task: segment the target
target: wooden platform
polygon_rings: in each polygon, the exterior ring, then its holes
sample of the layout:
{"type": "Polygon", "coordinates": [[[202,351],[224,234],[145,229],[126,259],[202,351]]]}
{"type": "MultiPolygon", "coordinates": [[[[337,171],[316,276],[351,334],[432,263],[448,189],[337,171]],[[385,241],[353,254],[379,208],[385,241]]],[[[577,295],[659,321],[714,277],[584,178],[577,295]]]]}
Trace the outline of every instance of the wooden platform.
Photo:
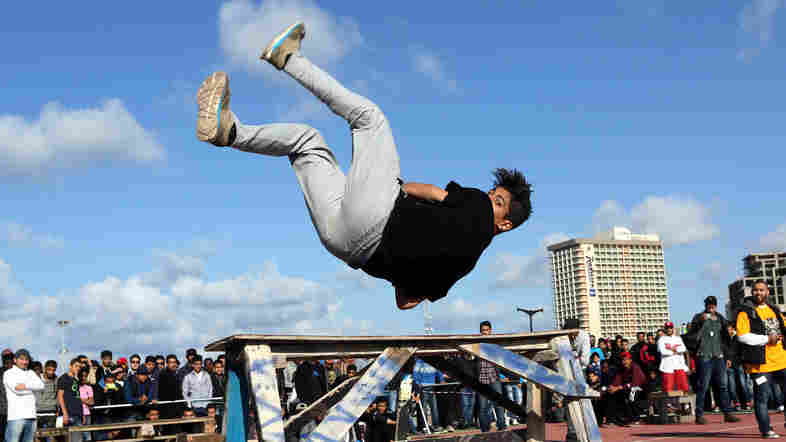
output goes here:
{"type": "Polygon", "coordinates": [[[469,335],[421,335],[399,336],[320,336],[241,334],[233,335],[209,344],[205,347],[205,351],[226,352],[236,347],[253,344],[263,344],[269,346],[273,354],[292,359],[317,359],[360,358],[376,357],[389,347],[417,347],[417,354],[441,354],[457,352],[456,346],[461,344],[488,343],[498,345],[515,352],[533,353],[551,349],[550,342],[553,338],[567,335],[576,330],[557,330],[528,333],[519,333],[484,335],[475,334],[469,335]]]}
{"type": "MultiPolygon", "coordinates": [[[[282,420],[281,399],[279,395],[276,369],[286,367],[286,361],[308,359],[316,360],[342,358],[375,358],[364,373],[341,389],[330,393],[329,409],[320,415],[321,421],[307,439],[313,441],[340,441],[372,401],[384,393],[385,387],[413,356],[417,356],[515,414],[527,417],[530,441],[544,441],[545,432],[541,406],[541,390],[548,390],[561,394],[567,402],[571,411],[570,416],[581,442],[597,442],[601,440],[594,414],[588,400],[600,394],[588,387],[573,354],[567,337],[579,330],[554,330],[530,333],[451,335],[373,336],[321,336],[242,334],[233,335],[207,345],[204,350],[227,352],[228,378],[225,395],[226,413],[223,427],[228,442],[246,442],[249,436],[250,414],[255,414],[254,425],[259,437],[268,442],[285,441],[285,426],[282,420]],[[528,405],[525,409],[480,382],[460,365],[443,357],[454,353],[463,353],[488,362],[511,374],[528,380],[528,405]],[[558,372],[536,362],[558,359],[558,372]]],[[[517,432],[510,431],[479,435],[467,440],[522,440],[517,432]]]]}

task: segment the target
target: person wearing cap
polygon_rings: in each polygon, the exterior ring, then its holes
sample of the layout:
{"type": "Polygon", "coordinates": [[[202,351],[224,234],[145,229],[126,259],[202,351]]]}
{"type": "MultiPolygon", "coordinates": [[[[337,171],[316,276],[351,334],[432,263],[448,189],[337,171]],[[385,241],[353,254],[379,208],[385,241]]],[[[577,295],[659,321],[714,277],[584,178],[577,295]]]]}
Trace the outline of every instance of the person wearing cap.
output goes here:
{"type": "Polygon", "coordinates": [[[126,402],[137,406],[130,411],[128,417],[129,421],[141,420],[144,416],[146,410],[139,407],[157,403],[157,385],[150,379],[148,370],[145,366],[140,364],[133,376],[130,376],[124,387],[124,394],[126,402]]]}
{"type": "Polygon", "coordinates": [[[632,408],[632,400],[631,396],[635,396],[636,392],[642,390],[647,381],[642,369],[632,360],[632,355],[628,352],[620,352],[621,365],[618,370],[606,392],[606,410],[605,415],[609,421],[621,426],[627,426],[633,421],[632,408]]]}
{"type": "Polygon", "coordinates": [[[771,428],[767,405],[776,383],[786,392],[786,351],[782,337],[786,332],[786,321],[780,309],[769,301],[769,286],[764,280],[758,280],[753,284],[751,296],[744,301],[737,317],[737,333],[741,351],[740,358],[753,381],[754,410],[760,433],[765,438],[779,438],[778,434],[771,428]]]}
{"type": "Polygon", "coordinates": [[[37,374],[28,368],[31,358],[29,352],[24,349],[19,349],[14,356],[14,366],[4,372],[2,379],[8,407],[7,424],[4,436],[6,442],[32,442],[36,431],[36,399],[34,393],[44,389],[44,383],[37,374]]]}
{"type": "Polygon", "coordinates": [[[707,422],[703,415],[706,396],[711,382],[719,393],[719,397],[714,399],[724,414],[724,422],[738,422],[739,418],[731,414],[733,410],[729,398],[726,371],[731,364],[731,338],[728,333],[727,321],[717,310],[717,298],[709,295],[704,301],[705,309],[693,317],[689,332],[685,337],[684,342],[687,348],[696,355],[696,367],[698,378],[697,384],[695,414],[697,424],[706,424],[707,422]]]}
{"type": "Polygon", "coordinates": [[[688,392],[690,388],[687,375],[688,368],[685,359],[685,354],[687,350],[680,336],[674,334],[674,323],[669,321],[664,324],[665,336],[659,339],[657,344],[658,350],[662,356],[659,368],[662,374],[662,380],[663,390],[667,392],[678,391],[688,392]]]}

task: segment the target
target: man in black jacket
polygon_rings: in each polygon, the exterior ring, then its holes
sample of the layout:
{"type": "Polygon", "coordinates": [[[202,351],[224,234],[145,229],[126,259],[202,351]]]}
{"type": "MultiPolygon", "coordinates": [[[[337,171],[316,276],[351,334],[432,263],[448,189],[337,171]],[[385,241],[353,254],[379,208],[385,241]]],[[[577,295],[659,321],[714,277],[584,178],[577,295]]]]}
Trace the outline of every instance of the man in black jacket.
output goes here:
{"type": "Polygon", "coordinates": [[[731,338],[728,332],[728,322],[717,310],[717,299],[713,296],[708,296],[705,300],[705,309],[693,317],[689,331],[683,339],[689,350],[696,354],[696,365],[698,377],[698,389],[696,393],[696,401],[695,412],[697,424],[706,424],[707,422],[703,415],[704,411],[705,398],[711,382],[719,390],[719,396],[716,400],[724,414],[724,422],[738,422],[739,418],[731,414],[732,409],[729,399],[726,371],[730,364],[730,348],[731,338]]]}
{"type": "Polygon", "coordinates": [[[327,381],[324,368],[319,362],[313,362],[305,359],[297,368],[293,378],[298,399],[302,402],[310,404],[322,397],[327,391],[327,381]]]}
{"type": "MultiPolygon", "coordinates": [[[[173,354],[169,354],[166,359],[166,368],[160,372],[159,376],[158,395],[160,401],[174,401],[183,399],[181,383],[178,382],[178,374],[177,376],[178,362],[177,357],[173,354]]],[[[162,419],[167,419],[176,418],[181,416],[184,408],[183,404],[168,404],[160,407],[162,419]]],[[[165,431],[169,428],[164,428],[165,431]]]]}

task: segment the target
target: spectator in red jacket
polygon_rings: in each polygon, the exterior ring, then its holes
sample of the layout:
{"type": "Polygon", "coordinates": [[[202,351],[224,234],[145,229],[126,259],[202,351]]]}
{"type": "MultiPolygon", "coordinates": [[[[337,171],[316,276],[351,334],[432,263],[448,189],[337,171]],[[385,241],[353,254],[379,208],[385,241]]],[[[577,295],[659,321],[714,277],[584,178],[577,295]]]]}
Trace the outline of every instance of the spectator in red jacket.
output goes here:
{"type": "Polygon", "coordinates": [[[628,352],[624,352],[619,355],[622,363],[607,391],[606,410],[605,414],[609,422],[612,422],[620,426],[628,426],[632,421],[634,417],[632,413],[632,403],[635,399],[635,395],[641,392],[646,383],[646,378],[640,367],[632,361],[632,355],[628,352]]]}

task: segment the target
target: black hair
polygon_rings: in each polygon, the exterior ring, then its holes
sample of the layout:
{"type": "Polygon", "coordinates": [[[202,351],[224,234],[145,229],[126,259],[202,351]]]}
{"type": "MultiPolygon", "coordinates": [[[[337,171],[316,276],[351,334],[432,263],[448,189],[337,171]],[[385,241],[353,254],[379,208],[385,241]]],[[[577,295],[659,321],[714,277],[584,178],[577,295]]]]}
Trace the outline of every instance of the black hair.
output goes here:
{"type": "Polygon", "coordinates": [[[204,361],[206,364],[207,362],[208,361],[213,362],[213,359],[208,357],[209,358],[205,358],[204,361]]]}
{"type": "Polygon", "coordinates": [[[758,279],[753,283],[752,288],[759,284],[764,284],[767,288],[769,291],[769,284],[763,279],[758,279]]]}
{"type": "Polygon", "coordinates": [[[55,368],[57,368],[57,362],[53,360],[47,360],[44,365],[45,367],[49,367],[51,366],[55,368]]]}
{"type": "Polygon", "coordinates": [[[155,356],[155,359],[158,360],[160,359],[165,360],[165,356],[160,354],[155,356]]]}
{"type": "Polygon", "coordinates": [[[506,218],[513,224],[513,228],[517,227],[527,220],[531,215],[532,211],[531,200],[531,186],[521,172],[515,169],[496,168],[492,173],[495,179],[494,184],[495,188],[504,188],[511,193],[510,209],[506,218]]]}
{"type": "Polygon", "coordinates": [[[641,331],[639,331],[638,333],[637,331],[637,336],[641,335],[644,336],[645,336],[645,332],[641,331]]]}
{"type": "Polygon", "coordinates": [[[155,363],[156,361],[156,357],[151,355],[150,355],[145,358],[145,363],[150,362],[155,363]]]}
{"type": "Polygon", "coordinates": [[[479,326],[479,329],[481,329],[485,326],[487,326],[490,328],[492,328],[492,324],[487,320],[485,320],[481,322],[479,326]]]}
{"type": "Polygon", "coordinates": [[[43,369],[42,363],[39,361],[33,361],[30,365],[30,369],[34,370],[37,368],[43,369]]]}
{"type": "Polygon", "coordinates": [[[76,362],[77,363],[81,364],[81,360],[77,357],[72,359],[71,360],[69,366],[73,366],[76,362]]]}
{"type": "Polygon", "coordinates": [[[130,360],[135,358],[140,360],[141,362],[141,356],[138,354],[134,354],[129,357],[129,363],[132,361],[130,360]]]}
{"type": "Polygon", "coordinates": [[[174,359],[179,362],[179,361],[176,355],[174,354],[168,354],[166,357],[166,361],[168,361],[170,359],[174,359]]]}
{"type": "Polygon", "coordinates": [[[207,403],[206,409],[216,409],[216,404],[214,403],[209,403],[208,405],[207,403]]]}
{"type": "Polygon", "coordinates": [[[14,357],[15,356],[11,353],[7,353],[7,354],[2,355],[2,361],[4,362],[9,361],[13,361],[14,357]]]}
{"type": "Polygon", "coordinates": [[[192,359],[192,362],[202,362],[202,360],[203,360],[201,355],[197,354],[198,355],[194,355],[192,359]]]}
{"type": "Polygon", "coordinates": [[[101,360],[102,359],[106,357],[112,358],[113,356],[113,355],[112,351],[108,350],[103,350],[100,355],[101,360]]]}
{"type": "Polygon", "coordinates": [[[347,372],[349,372],[351,370],[357,372],[357,366],[354,364],[349,364],[347,367],[347,372]]]}
{"type": "Polygon", "coordinates": [[[81,354],[77,356],[77,359],[81,359],[80,360],[84,359],[88,359],[86,355],[81,354]]]}

